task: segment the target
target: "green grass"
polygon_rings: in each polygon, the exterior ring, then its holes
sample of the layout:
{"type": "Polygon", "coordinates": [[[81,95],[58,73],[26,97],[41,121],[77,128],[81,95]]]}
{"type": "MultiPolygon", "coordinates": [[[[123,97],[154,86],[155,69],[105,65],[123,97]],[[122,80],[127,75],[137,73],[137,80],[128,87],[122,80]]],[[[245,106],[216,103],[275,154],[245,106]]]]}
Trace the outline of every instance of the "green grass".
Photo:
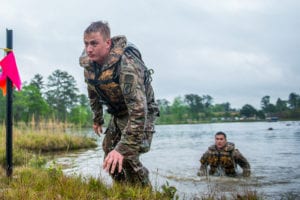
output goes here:
{"type": "MultiPolygon", "coordinates": [[[[25,127],[27,126],[14,127],[13,132],[13,162],[15,166],[28,165],[31,161],[37,154],[41,158],[41,153],[61,151],[65,152],[86,148],[93,148],[97,147],[97,143],[95,139],[83,136],[66,134],[64,133],[65,127],[59,124],[50,128],[34,128],[31,126],[25,127]]],[[[0,125],[0,165],[4,166],[6,158],[5,157],[6,138],[5,127],[0,125]]]]}
{"type": "Polygon", "coordinates": [[[77,136],[66,134],[57,134],[59,133],[51,134],[44,134],[28,133],[30,134],[25,134],[21,135],[15,143],[17,147],[24,149],[31,150],[37,152],[45,152],[62,151],[75,150],[85,148],[93,148],[97,147],[97,145],[96,141],[91,138],[81,136],[77,136]]]}
{"type": "Polygon", "coordinates": [[[171,197],[164,193],[152,191],[151,188],[146,188],[115,184],[111,187],[108,187],[99,180],[92,178],[85,178],[78,176],[66,177],[61,170],[54,168],[45,169],[25,168],[24,167],[16,169],[12,178],[5,177],[3,172],[1,173],[0,184],[0,199],[13,200],[22,200],[26,199],[35,200],[64,199],[81,200],[104,199],[108,199],[112,200],[116,199],[147,199],[151,200],[162,199],[170,199],[171,197]]]}

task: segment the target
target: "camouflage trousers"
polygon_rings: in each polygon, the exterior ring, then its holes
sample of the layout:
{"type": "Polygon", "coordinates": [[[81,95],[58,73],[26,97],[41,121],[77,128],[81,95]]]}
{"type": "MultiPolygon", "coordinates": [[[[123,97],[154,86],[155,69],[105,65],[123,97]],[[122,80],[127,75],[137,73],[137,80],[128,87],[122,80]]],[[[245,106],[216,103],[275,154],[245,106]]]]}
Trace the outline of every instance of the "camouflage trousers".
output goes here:
{"type": "MultiPolygon", "coordinates": [[[[138,150],[136,152],[132,152],[130,155],[124,155],[123,165],[123,169],[120,174],[116,168],[114,174],[110,174],[112,178],[115,182],[126,183],[133,184],[131,185],[151,186],[151,183],[149,179],[149,173],[148,169],[144,167],[140,161],[139,157],[142,152],[138,150]]],[[[108,126],[105,132],[105,137],[102,144],[105,155],[104,160],[109,152],[113,150],[120,140],[123,130],[127,124],[128,118],[127,116],[120,118],[112,117],[108,126]]],[[[152,133],[151,135],[151,141],[152,139],[152,133]]]]}

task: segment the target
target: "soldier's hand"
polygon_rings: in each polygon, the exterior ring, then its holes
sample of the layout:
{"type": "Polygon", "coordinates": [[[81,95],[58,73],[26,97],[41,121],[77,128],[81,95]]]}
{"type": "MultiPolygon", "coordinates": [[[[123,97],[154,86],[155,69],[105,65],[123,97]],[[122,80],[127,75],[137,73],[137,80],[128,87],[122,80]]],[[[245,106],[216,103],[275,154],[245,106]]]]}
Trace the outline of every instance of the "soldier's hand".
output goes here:
{"type": "Polygon", "coordinates": [[[247,169],[243,170],[243,176],[245,177],[249,177],[251,173],[251,171],[247,169]]]}
{"type": "Polygon", "coordinates": [[[113,174],[117,166],[118,166],[118,172],[121,173],[122,169],[122,167],[124,156],[117,151],[116,150],[112,150],[107,156],[104,161],[103,168],[104,169],[108,172],[112,174],[113,174]]]}
{"type": "Polygon", "coordinates": [[[100,135],[102,132],[102,126],[97,124],[93,124],[93,129],[96,134],[100,137],[100,135]]]}
{"type": "Polygon", "coordinates": [[[204,170],[200,170],[197,172],[197,176],[205,176],[206,174],[204,170]]]}

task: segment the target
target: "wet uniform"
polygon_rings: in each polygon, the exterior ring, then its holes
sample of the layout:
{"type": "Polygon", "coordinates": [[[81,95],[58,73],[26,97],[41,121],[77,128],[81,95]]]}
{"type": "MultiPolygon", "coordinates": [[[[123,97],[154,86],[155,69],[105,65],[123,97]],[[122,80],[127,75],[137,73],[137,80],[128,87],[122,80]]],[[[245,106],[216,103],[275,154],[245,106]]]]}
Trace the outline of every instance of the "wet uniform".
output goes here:
{"type": "Polygon", "coordinates": [[[238,150],[239,149],[235,149],[235,145],[233,143],[227,142],[225,146],[223,148],[218,150],[215,145],[210,146],[206,152],[203,155],[200,160],[201,166],[198,175],[206,175],[207,173],[208,167],[209,165],[209,175],[220,175],[235,176],[237,175],[236,170],[236,165],[239,165],[243,170],[243,176],[250,176],[250,165],[247,160],[238,150]]]}
{"type": "Polygon", "coordinates": [[[110,151],[115,150],[124,156],[123,165],[123,170],[119,174],[117,169],[111,177],[116,181],[123,182],[123,181],[134,184],[150,185],[148,171],[142,164],[139,159],[140,154],[149,151],[152,139],[152,134],[155,132],[154,127],[155,119],[158,115],[159,111],[154,97],[154,93],[151,84],[151,71],[147,69],[143,62],[139,51],[133,46],[128,44],[125,36],[117,36],[112,38],[112,44],[110,52],[104,64],[100,65],[94,62],[90,62],[84,51],[80,59],[80,65],[84,67],[84,72],[85,80],[88,86],[88,96],[90,100],[90,105],[94,115],[93,120],[95,124],[101,125],[104,123],[103,114],[103,106],[107,106],[107,112],[113,115],[105,132],[105,137],[103,141],[103,149],[106,157],[110,151]]]}

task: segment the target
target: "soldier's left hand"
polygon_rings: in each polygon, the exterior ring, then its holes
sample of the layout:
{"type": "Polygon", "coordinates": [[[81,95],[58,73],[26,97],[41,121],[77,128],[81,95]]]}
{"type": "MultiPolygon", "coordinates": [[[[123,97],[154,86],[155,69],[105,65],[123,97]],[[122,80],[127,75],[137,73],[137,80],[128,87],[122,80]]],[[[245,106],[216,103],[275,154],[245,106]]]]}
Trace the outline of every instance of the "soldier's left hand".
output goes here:
{"type": "Polygon", "coordinates": [[[103,165],[103,169],[104,169],[108,172],[112,174],[113,174],[117,166],[118,166],[118,172],[121,173],[122,169],[122,167],[124,156],[117,151],[116,150],[112,150],[107,156],[104,161],[103,165]]]}

